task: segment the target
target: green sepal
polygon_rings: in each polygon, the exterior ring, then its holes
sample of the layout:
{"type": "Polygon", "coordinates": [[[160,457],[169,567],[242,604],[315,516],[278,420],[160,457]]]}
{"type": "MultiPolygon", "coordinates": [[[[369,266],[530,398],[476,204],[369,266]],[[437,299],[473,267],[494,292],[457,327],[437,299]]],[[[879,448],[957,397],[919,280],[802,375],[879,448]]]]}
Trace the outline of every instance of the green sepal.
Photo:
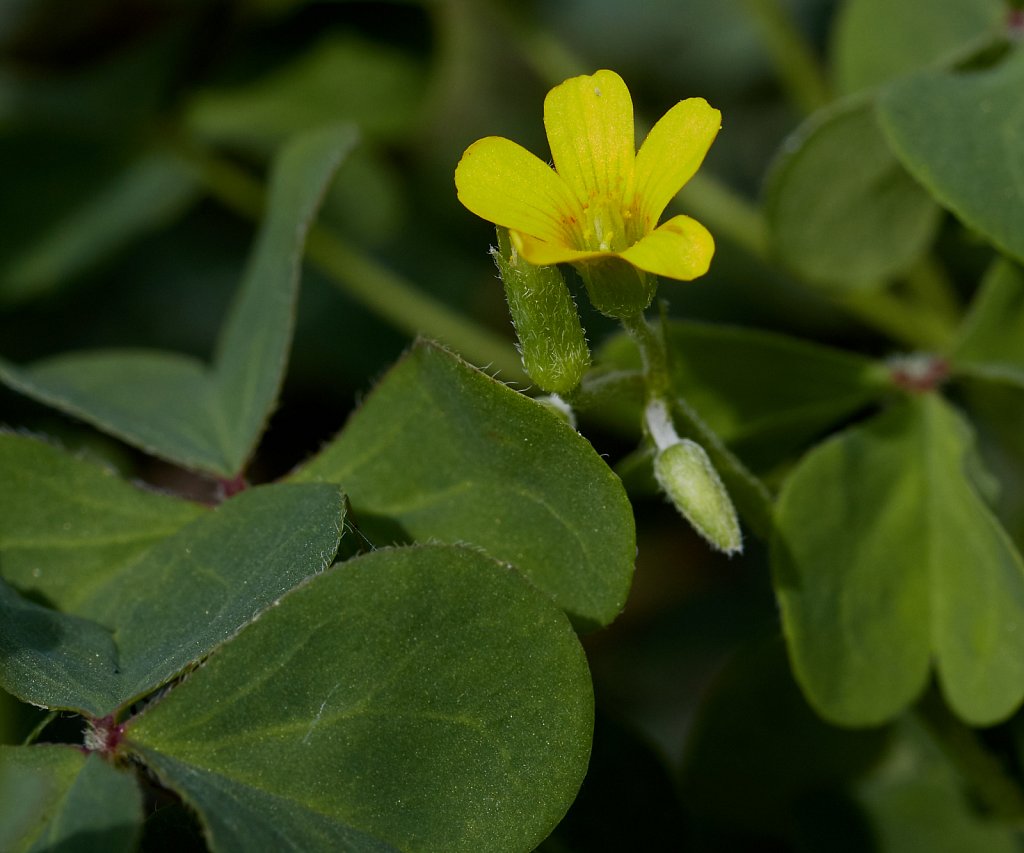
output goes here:
{"type": "Polygon", "coordinates": [[[595,308],[604,315],[617,319],[634,316],[642,312],[650,305],[656,292],[658,280],[656,276],[635,267],[618,257],[609,257],[579,264],[576,268],[586,287],[590,299],[595,308]]]}

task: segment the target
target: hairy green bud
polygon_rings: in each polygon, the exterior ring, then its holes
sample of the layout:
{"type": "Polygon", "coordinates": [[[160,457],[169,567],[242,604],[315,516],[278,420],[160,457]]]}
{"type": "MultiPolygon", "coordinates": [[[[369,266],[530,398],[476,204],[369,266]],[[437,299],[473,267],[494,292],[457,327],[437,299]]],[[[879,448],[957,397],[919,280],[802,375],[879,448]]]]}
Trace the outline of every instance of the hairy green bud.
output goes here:
{"type": "Polygon", "coordinates": [[[742,549],[742,537],[735,509],[729,496],[706,452],[699,444],[687,439],[677,442],[658,452],[654,462],[654,471],[657,481],[679,511],[711,546],[727,554],[739,553],[742,549]]]}
{"type": "Polygon", "coordinates": [[[525,370],[533,382],[548,393],[567,394],[576,388],[590,362],[590,355],[575,303],[557,266],[533,266],[520,257],[511,244],[507,229],[498,227],[498,248],[491,252],[502,279],[525,370]]]}

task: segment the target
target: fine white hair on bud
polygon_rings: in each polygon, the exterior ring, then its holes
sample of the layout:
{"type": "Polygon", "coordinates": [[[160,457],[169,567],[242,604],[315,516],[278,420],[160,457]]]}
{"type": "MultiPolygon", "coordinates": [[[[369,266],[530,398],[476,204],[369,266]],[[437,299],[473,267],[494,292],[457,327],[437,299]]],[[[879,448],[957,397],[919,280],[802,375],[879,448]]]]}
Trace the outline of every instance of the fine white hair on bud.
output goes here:
{"type": "Polygon", "coordinates": [[[569,394],[578,386],[590,362],[590,355],[576,306],[557,266],[532,266],[516,252],[506,229],[498,228],[498,247],[491,252],[504,285],[506,297],[518,339],[524,368],[532,381],[544,391],[555,394],[569,394]]]}
{"type": "Polygon", "coordinates": [[[742,552],[742,536],[735,508],[718,474],[703,447],[688,439],[679,439],[674,443],[659,449],[654,461],[654,472],[659,485],[681,514],[712,547],[729,555],[742,552]]]}

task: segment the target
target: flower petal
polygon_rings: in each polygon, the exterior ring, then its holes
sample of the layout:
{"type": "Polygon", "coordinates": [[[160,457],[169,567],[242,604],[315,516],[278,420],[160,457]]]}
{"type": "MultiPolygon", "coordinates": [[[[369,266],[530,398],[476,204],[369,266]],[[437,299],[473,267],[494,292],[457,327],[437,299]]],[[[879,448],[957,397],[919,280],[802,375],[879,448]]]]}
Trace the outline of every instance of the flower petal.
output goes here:
{"type": "Polygon", "coordinates": [[[691,98],[678,103],[657,122],[644,141],[636,158],[635,171],[635,195],[640,215],[646,218],[646,230],[653,228],[667,205],[698,169],[721,126],[721,113],[701,98],[691,98]]]}
{"type": "Polygon", "coordinates": [[[688,216],[676,216],[664,223],[628,249],[619,255],[637,268],[665,277],[680,280],[691,280],[706,273],[715,250],[712,236],[703,225],[688,216]]]}
{"type": "Polygon", "coordinates": [[[514,248],[527,262],[536,266],[544,266],[562,263],[574,263],[600,257],[616,255],[612,252],[598,251],[578,250],[560,243],[545,241],[515,230],[510,230],[510,235],[514,248]]]}
{"type": "Polygon", "coordinates": [[[596,197],[614,202],[618,206],[632,190],[632,178],[635,153],[635,134],[632,102],[627,88],[621,77],[612,71],[600,70],[593,75],[574,77],[553,88],[546,97],[544,105],[544,123],[556,171],[575,192],[582,204],[596,197]]]}
{"type": "Polygon", "coordinates": [[[487,137],[476,142],[466,150],[455,171],[455,179],[459,201],[473,213],[491,222],[529,234],[545,241],[568,244],[572,243],[570,223],[579,220],[579,205],[568,185],[548,166],[530,152],[510,140],[499,137],[487,137]]]}

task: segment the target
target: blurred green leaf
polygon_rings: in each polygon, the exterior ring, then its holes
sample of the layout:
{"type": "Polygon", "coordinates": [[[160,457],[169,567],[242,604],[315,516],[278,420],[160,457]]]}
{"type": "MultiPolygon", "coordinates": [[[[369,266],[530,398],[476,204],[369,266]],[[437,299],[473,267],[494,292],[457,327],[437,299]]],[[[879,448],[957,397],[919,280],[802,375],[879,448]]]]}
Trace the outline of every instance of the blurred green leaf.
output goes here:
{"type": "Polygon", "coordinates": [[[209,659],[208,663],[128,726],[127,744],[199,810],[218,850],[245,851],[261,846],[264,836],[252,835],[274,814],[287,815],[292,842],[307,849],[314,838],[342,838],[356,829],[404,849],[447,851],[530,850],[551,831],[572,801],[586,770],[592,730],[592,694],[585,657],[568,622],[549,600],[514,573],[476,551],[449,545],[380,550],[345,563],[292,593],[209,659]],[[252,827],[245,821],[262,809],[268,818],[252,827]],[[212,804],[205,801],[211,789],[221,794],[212,804]]]}
{"type": "MultiPolygon", "coordinates": [[[[763,471],[789,458],[818,435],[884,395],[890,386],[879,363],[860,355],[761,330],[696,322],[672,321],[667,328],[666,336],[670,354],[673,386],[718,436],[755,469],[763,471]]],[[[603,347],[602,358],[620,368],[640,369],[639,354],[626,336],[618,336],[603,347]]]]}
{"type": "Polygon", "coordinates": [[[342,498],[334,487],[316,484],[287,484],[249,489],[160,542],[116,575],[105,577],[100,584],[84,582],[74,617],[5,594],[9,616],[0,635],[5,655],[0,661],[5,690],[42,706],[78,709],[100,717],[160,686],[229,638],[295,586],[328,566],[337,550],[343,513],[342,498]]]}
{"type": "Polygon", "coordinates": [[[926,191],[916,184],[893,155],[878,125],[873,103],[860,98],[841,102],[816,113],[786,141],[766,180],[765,210],[775,252],[782,261],[811,282],[833,289],[847,290],[880,284],[880,280],[901,274],[926,251],[935,234],[940,212],[926,191]]]}
{"type": "Polygon", "coordinates": [[[0,208],[0,228],[6,236],[0,247],[0,304],[30,299],[68,285],[73,278],[142,234],[164,224],[197,197],[198,187],[193,175],[178,159],[156,151],[111,154],[109,143],[90,142],[49,134],[25,133],[0,136],[0,161],[7,203],[0,208]]]}
{"type": "Polygon", "coordinates": [[[208,140],[266,154],[291,135],[341,121],[356,123],[365,136],[391,138],[409,129],[425,91],[425,73],[418,63],[398,49],[349,35],[329,35],[286,65],[249,84],[233,88],[211,89],[196,95],[186,112],[185,121],[192,131],[208,140]]]}
{"type": "Polygon", "coordinates": [[[1024,423],[1024,397],[1018,385],[972,375],[961,378],[956,387],[979,432],[980,450],[989,470],[999,471],[998,492],[993,502],[1001,520],[1020,548],[1024,542],[1024,433],[1019,426],[1024,423]]]}
{"type": "Polygon", "coordinates": [[[112,469],[69,453],[36,438],[0,432],[0,526],[0,575],[24,592],[40,597],[59,609],[75,613],[92,590],[107,585],[152,546],[203,513],[198,505],[142,489],[118,478],[112,469]]]}
{"type": "Polygon", "coordinates": [[[847,93],[880,85],[917,69],[955,56],[980,39],[995,34],[1006,12],[1005,0],[903,0],[895,4],[887,0],[845,0],[837,17],[831,45],[835,81],[840,92],[847,93]]]}
{"type": "Polygon", "coordinates": [[[511,563],[584,626],[609,624],[623,607],[632,577],[636,549],[632,510],[618,479],[585,440],[553,412],[481,373],[435,345],[420,343],[388,373],[334,441],[295,475],[298,480],[319,480],[342,484],[352,502],[354,521],[377,541],[404,540],[473,543],[498,559],[511,563]]]}
{"type": "MultiPolygon", "coordinates": [[[[791,675],[782,641],[775,639],[748,644],[734,656],[716,678],[701,703],[686,748],[680,777],[682,794],[696,821],[711,831],[731,838],[741,835],[792,840],[808,804],[821,805],[823,797],[836,797],[851,779],[865,772],[881,755],[887,743],[887,731],[852,731],[835,728],[822,721],[808,706],[791,675]]],[[[840,823],[835,830],[845,833],[850,828],[840,823]]]]}
{"type": "Polygon", "coordinates": [[[845,431],[809,453],[788,480],[780,496],[772,552],[776,584],[795,673],[813,706],[826,718],[847,725],[875,725],[897,716],[924,689],[933,657],[943,692],[954,712],[973,725],[989,725],[1011,714],[1024,696],[1024,636],[1017,627],[1024,623],[1024,562],[1005,531],[979,497],[965,467],[974,453],[970,428],[940,397],[927,393],[898,406],[866,424],[845,431]]]}
{"type": "Polygon", "coordinates": [[[255,446],[277,398],[290,347],[304,240],[325,188],[338,165],[354,144],[355,132],[348,126],[313,133],[295,139],[280,156],[271,182],[268,211],[234,305],[222,329],[212,371],[196,360],[179,355],[137,351],[102,351],[60,356],[20,369],[0,360],[0,380],[22,393],[82,419],[146,451],[182,465],[226,476],[238,475],[255,446]]]}
{"type": "Polygon", "coordinates": [[[133,775],[114,768],[98,755],[87,756],[71,746],[45,745],[26,747],[0,747],[0,848],[8,853],[36,853],[66,851],[77,853],[129,853],[134,850],[142,818],[142,796],[133,775]]]}
{"type": "Polygon", "coordinates": [[[1021,142],[1021,93],[1024,89],[1024,45],[1011,46],[1005,56],[995,67],[966,71],[933,70],[920,72],[894,84],[879,97],[879,120],[894,151],[904,165],[940,202],[970,227],[1017,260],[1024,260],[1024,146],[1021,142]]]}
{"type": "Polygon", "coordinates": [[[962,777],[918,724],[906,721],[897,727],[889,756],[876,772],[857,786],[855,794],[871,821],[874,849],[880,853],[963,853],[967,851],[984,851],[988,853],[1014,853],[1020,849],[1018,835],[1012,826],[984,817],[965,794],[962,777]]]}
{"type": "Polygon", "coordinates": [[[955,371],[1007,382],[1024,388],[1024,277],[1021,268],[1003,260],[994,265],[986,276],[951,352],[955,371]]]}

